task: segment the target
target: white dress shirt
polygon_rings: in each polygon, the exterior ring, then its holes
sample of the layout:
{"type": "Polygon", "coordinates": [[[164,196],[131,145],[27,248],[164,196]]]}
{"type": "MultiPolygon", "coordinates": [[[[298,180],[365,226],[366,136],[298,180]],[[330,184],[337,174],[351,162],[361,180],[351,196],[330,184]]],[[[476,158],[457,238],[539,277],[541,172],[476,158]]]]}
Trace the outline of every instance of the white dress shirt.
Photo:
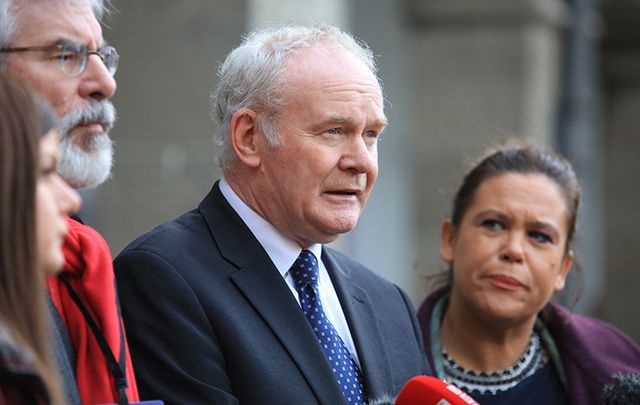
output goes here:
{"type": "MultiPolygon", "coordinates": [[[[223,176],[219,183],[221,193],[247,226],[262,246],[286,282],[296,300],[300,303],[294,280],[289,270],[298,257],[302,250],[298,243],[286,237],[273,226],[249,207],[232,189],[223,176]]],[[[351,334],[335,290],[325,266],[321,258],[322,244],[315,244],[305,249],[312,252],[318,260],[319,270],[318,287],[323,308],[328,318],[345,344],[356,363],[360,365],[351,334]]]]}

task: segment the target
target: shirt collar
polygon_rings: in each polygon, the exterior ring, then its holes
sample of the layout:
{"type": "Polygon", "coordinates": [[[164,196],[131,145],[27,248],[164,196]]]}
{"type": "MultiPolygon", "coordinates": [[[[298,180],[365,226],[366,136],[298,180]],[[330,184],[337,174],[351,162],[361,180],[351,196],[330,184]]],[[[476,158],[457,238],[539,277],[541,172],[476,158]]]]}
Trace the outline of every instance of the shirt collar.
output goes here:
{"type": "MultiPolygon", "coordinates": [[[[219,186],[222,195],[241,218],[264,249],[282,276],[284,277],[301,252],[301,248],[298,243],[284,235],[247,205],[233,190],[224,176],[220,179],[219,186]]],[[[306,249],[311,251],[319,261],[321,260],[322,244],[314,244],[306,249]]]]}

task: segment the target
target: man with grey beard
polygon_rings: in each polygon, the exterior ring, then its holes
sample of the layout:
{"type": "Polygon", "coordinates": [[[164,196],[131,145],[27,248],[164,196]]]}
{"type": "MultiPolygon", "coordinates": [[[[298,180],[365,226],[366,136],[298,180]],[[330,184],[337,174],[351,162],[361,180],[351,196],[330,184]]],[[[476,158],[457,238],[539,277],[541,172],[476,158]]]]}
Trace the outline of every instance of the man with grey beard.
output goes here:
{"type": "Polygon", "coordinates": [[[115,93],[116,83],[113,77],[118,64],[118,55],[114,48],[105,45],[97,18],[104,13],[105,7],[102,0],[62,0],[39,2],[36,7],[31,0],[4,0],[0,6],[0,67],[13,77],[21,79],[43,95],[62,119],[62,128],[59,173],[76,188],[93,188],[104,182],[110,175],[112,164],[112,144],[108,134],[115,121],[115,110],[109,99],[115,93]],[[64,55],[64,59],[56,59],[55,54],[64,55]],[[59,37],[62,32],[66,39],[61,42],[59,37]],[[45,31],[41,27],[51,27],[45,31]]]}
{"type": "MultiPolygon", "coordinates": [[[[96,188],[110,177],[114,150],[109,134],[116,118],[115,110],[110,100],[116,90],[115,74],[119,57],[115,49],[104,42],[99,20],[106,12],[109,0],[0,0],[0,71],[29,85],[46,99],[61,118],[60,156],[57,168],[61,176],[74,188],[96,188]]],[[[68,403],[124,403],[139,399],[119,312],[110,253],[106,243],[98,232],[76,220],[68,219],[69,231],[64,245],[65,267],[61,274],[48,280],[53,322],[54,347],[68,403]],[[93,329],[92,322],[99,326],[93,329]]]]}

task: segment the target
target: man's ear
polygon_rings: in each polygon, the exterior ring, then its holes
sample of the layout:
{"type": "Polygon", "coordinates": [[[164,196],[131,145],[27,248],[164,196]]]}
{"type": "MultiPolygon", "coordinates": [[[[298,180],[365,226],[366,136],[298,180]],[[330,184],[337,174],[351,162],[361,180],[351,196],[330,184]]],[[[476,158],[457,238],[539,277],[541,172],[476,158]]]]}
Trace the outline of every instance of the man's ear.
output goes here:
{"type": "Polygon", "coordinates": [[[451,266],[453,262],[454,258],[455,232],[454,227],[450,219],[445,219],[442,224],[441,227],[440,255],[442,260],[451,266]]]}
{"type": "Polygon", "coordinates": [[[261,161],[259,144],[260,138],[257,126],[257,112],[247,108],[242,108],[235,112],[232,117],[230,122],[229,129],[230,144],[240,162],[251,168],[256,168],[260,166],[261,161]]]}

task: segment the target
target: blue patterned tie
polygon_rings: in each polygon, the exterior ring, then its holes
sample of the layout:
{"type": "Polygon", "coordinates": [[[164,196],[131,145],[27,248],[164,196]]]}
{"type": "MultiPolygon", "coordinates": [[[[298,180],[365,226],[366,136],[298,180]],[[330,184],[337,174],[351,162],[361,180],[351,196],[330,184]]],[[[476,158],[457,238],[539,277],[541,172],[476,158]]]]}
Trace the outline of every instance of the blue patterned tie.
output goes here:
{"type": "Polygon", "coordinates": [[[349,404],[364,404],[364,388],[362,376],[356,364],[343,341],[325,314],[319,297],[318,284],[318,264],[315,256],[307,249],[302,251],[290,270],[295,281],[302,308],[316,335],[331,365],[335,376],[346,399],[349,404]]]}

